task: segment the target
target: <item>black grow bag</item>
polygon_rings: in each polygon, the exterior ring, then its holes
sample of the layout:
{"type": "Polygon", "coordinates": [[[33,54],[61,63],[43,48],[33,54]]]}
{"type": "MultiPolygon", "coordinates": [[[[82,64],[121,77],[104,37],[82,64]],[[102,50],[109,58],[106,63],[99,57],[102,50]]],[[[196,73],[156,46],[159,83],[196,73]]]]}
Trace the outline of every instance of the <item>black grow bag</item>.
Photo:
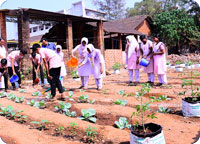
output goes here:
{"type": "Polygon", "coordinates": [[[182,100],[189,103],[194,104],[200,103],[200,97],[187,97],[183,99],[182,100]],[[193,98],[196,98],[198,100],[193,100],[193,98]]]}
{"type": "MultiPolygon", "coordinates": [[[[136,136],[142,138],[150,137],[151,138],[161,133],[162,131],[162,127],[159,125],[152,123],[146,123],[148,124],[144,124],[145,128],[147,128],[151,131],[153,132],[150,134],[139,134],[135,131],[134,130],[134,126],[131,126],[131,133],[136,136]]],[[[144,128],[140,125],[137,127],[136,128],[137,130],[141,130],[144,128]]]]}

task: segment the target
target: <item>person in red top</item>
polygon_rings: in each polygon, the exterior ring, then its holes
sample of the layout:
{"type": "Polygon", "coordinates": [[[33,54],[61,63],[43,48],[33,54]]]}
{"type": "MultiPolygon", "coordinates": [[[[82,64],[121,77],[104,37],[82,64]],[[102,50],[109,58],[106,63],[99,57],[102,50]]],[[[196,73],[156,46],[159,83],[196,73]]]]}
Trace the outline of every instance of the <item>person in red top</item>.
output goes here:
{"type": "Polygon", "coordinates": [[[40,69],[41,82],[41,86],[44,86],[44,76],[43,69],[41,64],[42,64],[41,56],[40,55],[33,52],[32,52],[30,56],[30,60],[32,61],[33,69],[32,73],[33,71],[33,85],[34,87],[35,83],[36,76],[38,76],[38,72],[40,69]]]}
{"type": "Polygon", "coordinates": [[[7,92],[8,86],[8,80],[7,67],[7,61],[4,57],[2,60],[1,58],[0,67],[0,73],[1,71],[0,78],[0,82],[2,77],[3,75],[4,77],[5,91],[6,92],[7,92]]]}

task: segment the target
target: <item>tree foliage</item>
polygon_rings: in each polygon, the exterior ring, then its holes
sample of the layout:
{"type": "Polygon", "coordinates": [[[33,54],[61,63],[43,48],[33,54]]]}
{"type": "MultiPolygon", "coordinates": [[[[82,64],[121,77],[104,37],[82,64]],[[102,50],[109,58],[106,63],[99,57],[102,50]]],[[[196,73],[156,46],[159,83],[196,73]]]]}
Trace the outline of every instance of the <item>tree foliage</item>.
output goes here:
{"type": "Polygon", "coordinates": [[[160,2],[157,0],[144,0],[140,2],[137,2],[135,3],[133,8],[129,8],[125,11],[127,11],[126,15],[127,17],[139,15],[147,15],[152,16],[154,15],[162,12],[162,2],[160,2]]]}
{"type": "Polygon", "coordinates": [[[164,39],[166,44],[170,47],[175,47],[177,48],[177,52],[179,53],[182,46],[187,44],[192,40],[200,38],[200,32],[199,32],[197,27],[195,24],[194,19],[187,14],[184,10],[173,10],[171,11],[167,11],[157,15],[156,16],[154,20],[154,27],[155,27],[154,31],[155,33],[159,33],[163,39],[164,39]]]}
{"type": "Polygon", "coordinates": [[[104,12],[106,12],[106,19],[111,20],[117,19],[121,18],[125,16],[125,1],[123,0],[94,0],[94,4],[98,7],[98,9],[104,12]]]}

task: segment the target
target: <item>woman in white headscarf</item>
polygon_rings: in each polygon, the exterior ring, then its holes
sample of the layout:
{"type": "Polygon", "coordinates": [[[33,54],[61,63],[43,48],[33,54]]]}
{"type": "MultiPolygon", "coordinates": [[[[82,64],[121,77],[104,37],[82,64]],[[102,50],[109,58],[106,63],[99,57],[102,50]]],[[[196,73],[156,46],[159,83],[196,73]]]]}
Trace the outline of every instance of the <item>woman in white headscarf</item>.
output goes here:
{"type": "Polygon", "coordinates": [[[61,45],[57,45],[56,48],[56,53],[60,56],[61,60],[61,73],[60,71],[61,82],[63,85],[64,78],[67,74],[65,65],[64,60],[64,53],[62,51],[62,46],[61,45]]]}
{"type": "Polygon", "coordinates": [[[105,77],[105,62],[100,50],[94,48],[94,46],[92,44],[88,44],[87,49],[88,53],[88,57],[89,57],[92,64],[92,73],[95,79],[96,84],[97,86],[97,90],[101,90],[103,86],[102,83],[102,78],[105,77]]]}
{"type": "Polygon", "coordinates": [[[81,39],[81,44],[75,47],[72,52],[72,56],[76,58],[74,55],[74,54],[78,49],[79,55],[79,64],[78,68],[77,72],[78,70],[78,75],[80,75],[81,79],[81,84],[80,89],[85,88],[83,89],[87,89],[88,87],[89,76],[91,75],[91,68],[92,66],[90,61],[88,57],[87,49],[88,39],[84,37],[84,38],[81,39]]]}
{"type": "Polygon", "coordinates": [[[125,51],[126,53],[126,59],[127,67],[129,74],[129,83],[130,87],[132,85],[136,86],[139,83],[140,77],[139,71],[140,67],[139,63],[140,53],[139,45],[137,41],[134,36],[127,36],[126,38],[127,42],[125,51]],[[133,84],[133,69],[135,72],[135,80],[137,82],[133,84]]]}

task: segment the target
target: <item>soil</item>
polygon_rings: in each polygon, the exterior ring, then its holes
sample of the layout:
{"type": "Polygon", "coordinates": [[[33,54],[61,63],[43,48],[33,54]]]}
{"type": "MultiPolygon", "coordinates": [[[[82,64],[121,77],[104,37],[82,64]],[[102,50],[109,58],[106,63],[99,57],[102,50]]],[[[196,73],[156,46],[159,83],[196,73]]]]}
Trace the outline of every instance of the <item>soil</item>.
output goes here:
{"type": "MultiPolygon", "coordinates": [[[[69,144],[87,142],[85,130],[89,125],[97,128],[98,135],[94,141],[99,144],[101,143],[122,144],[129,143],[129,134],[130,130],[126,129],[122,130],[118,129],[114,126],[114,122],[119,120],[120,117],[126,117],[132,125],[137,121],[136,117],[131,118],[132,112],[136,111],[135,107],[138,103],[133,95],[134,95],[141,86],[128,86],[128,74],[126,70],[120,70],[120,74],[113,74],[106,77],[103,82],[104,86],[102,91],[97,91],[94,79],[91,76],[89,83],[89,89],[85,91],[81,91],[77,88],[80,87],[80,81],[74,81],[70,77],[65,79],[64,86],[67,89],[66,96],[68,96],[68,91],[72,90],[74,94],[73,101],[66,99],[66,102],[71,103],[70,111],[77,111],[77,116],[81,116],[81,109],[85,109],[92,108],[96,110],[96,115],[97,121],[95,124],[75,118],[68,117],[55,111],[54,106],[61,102],[58,100],[52,102],[46,100],[44,96],[39,97],[37,96],[32,96],[32,92],[45,91],[40,86],[36,86],[33,88],[30,83],[23,81],[23,85],[26,92],[21,94],[17,91],[9,91],[20,97],[25,95],[25,100],[22,104],[16,103],[6,98],[0,98],[0,104],[5,107],[9,105],[18,110],[24,110],[23,115],[29,116],[27,123],[18,123],[0,116],[0,137],[8,143],[21,144],[47,144],[71,143],[69,144]],[[56,130],[61,125],[66,128],[69,127],[71,122],[75,122],[79,125],[77,136],[73,138],[71,138],[68,130],[63,131],[61,137],[56,130]],[[40,109],[27,105],[27,102],[32,99],[37,100],[45,99],[47,103],[46,108],[40,109]],[[30,121],[40,121],[44,119],[53,123],[47,125],[48,130],[42,131],[38,130],[36,125],[30,124],[30,121]],[[77,101],[79,96],[85,94],[89,95],[89,100],[95,100],[94,104],[86,103],[78,103],[77,101]],[[127,105],[123,106],[114,104],[112,103],[118,99],[127,100],[127,105]],[[127,96],[122,96],[118,94],[119,90],[123,90],[130,95],[127,96]]],[[[146,123],[151,122],[162,125],[165,138],[167,144],[192,144],[200,137],[200,118],[186,118],[182,116],[182,98],[186,97],[190,92],[189,87],[182,88],[181,86],[183,78],[189,78],[190,74],[190,70],[187,70],[183,73],[179,73],[174,70],[169,70],[167,74],[169,84],[167,86],[157,87],[153,87],[149,94],[144,95],[144,102],[150,101],[150,96],[160,97],[158,95],[166,95],[171,99],[151,104],[151,109],[156,113],[157,119],[150,119],[146,120],[146,123]],[[166,107],[172,110],[169,114],[158,113],[157,111],[159,106],[166,107]],[[177,95],[182,92],[186,90],[186,96],[177,95]]],[[[141,83],[147,82],[147,75],[141,72],[141,83]]],[[[198,86],[200,83],[200,79],[196,78],[194,86],[198,86]]],[[[57,98],[61,95],[57,94],[57,98]]],[[[198,72],[198,69],[193,70],[198,72]]],[[[158,83],[157,78],[156,81],[158,83]]]]}

